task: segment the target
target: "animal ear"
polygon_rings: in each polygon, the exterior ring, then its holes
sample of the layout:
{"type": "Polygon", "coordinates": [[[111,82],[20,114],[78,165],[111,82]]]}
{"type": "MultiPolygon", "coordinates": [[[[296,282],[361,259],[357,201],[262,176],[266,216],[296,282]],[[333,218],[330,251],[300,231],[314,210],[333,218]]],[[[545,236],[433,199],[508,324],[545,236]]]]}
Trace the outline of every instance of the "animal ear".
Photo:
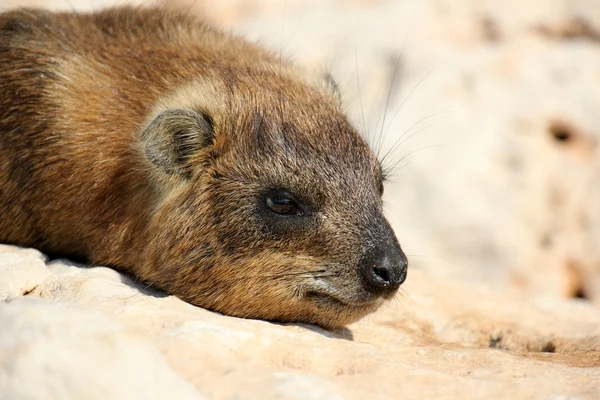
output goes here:
{"type": "Polygon", "coordinates": [[[325,94],[334,100],[338,105],[342,106],[342,97],[337,83],[330,72],[327,72],[321,69],[303,69],[300,75],[304,74],[305,82],[318,91],[325,94]]]}
{"type": "Polygon", "coordinates": [[[327,72],[323,74],[323,76],[324,86],[325,90],[331,94],[338,102],[340,105],[342,102],[342,98],[341,93],[339,89],[339,86],[331,74],[331,73],[327,72]]]}
{"type": "Polygon", "coordinates": [[[193,168],[189,160],[193,154],[212,143],[214,138],[214,127],[210,117],[191,110],[177,109],[167,109],[154,118],[143,130],[141,136],[144,152],[148,160],[161,171],[169,175],[180,175],[188,178],[193,168]]]}

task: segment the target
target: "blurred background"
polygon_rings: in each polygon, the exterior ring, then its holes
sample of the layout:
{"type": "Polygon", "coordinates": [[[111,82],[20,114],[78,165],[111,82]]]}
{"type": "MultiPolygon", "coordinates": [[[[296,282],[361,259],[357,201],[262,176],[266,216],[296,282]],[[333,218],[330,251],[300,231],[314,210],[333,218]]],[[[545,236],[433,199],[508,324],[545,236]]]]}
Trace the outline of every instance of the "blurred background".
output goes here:
{"type": "MultiPolygon", "coordinates": [[[[600,25],[600,0],[509,0],[505,1],[463,0],[174,0],[165,2],[185,7],[218,25],[279,51],[307,67],[331,72],[339,84],[350,117],[392,171],[385,195],[386,212],[412,265],[437,276],[483,282],[495,288],[508,288],[528,295],[546,297],[577,297],[600,304],[600,25]]],[[[0,9],[25,6],[84,11],[116,4],[156,2],[112,0],[0,0],[0,9]]],[[[410,295],[410,276],[405,289],[410,295]]]]}

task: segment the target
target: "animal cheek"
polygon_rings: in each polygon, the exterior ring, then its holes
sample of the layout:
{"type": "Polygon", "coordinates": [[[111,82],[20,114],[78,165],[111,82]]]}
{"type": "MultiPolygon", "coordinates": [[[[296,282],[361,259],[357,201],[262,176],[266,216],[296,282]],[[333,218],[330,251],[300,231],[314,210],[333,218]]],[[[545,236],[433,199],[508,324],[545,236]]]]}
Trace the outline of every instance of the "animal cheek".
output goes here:
{"type": "Polygon", "coordinates": [[[242,318],[248,317],[283,321],[291,321],[300,314],[301,305],[293,294],[293,289],[282,282],[272,281],[266,279],[258,281],[235,282],[228,286],[226,291],[218,293],[219,302],[214,302],[214,310],[242,318]]]}

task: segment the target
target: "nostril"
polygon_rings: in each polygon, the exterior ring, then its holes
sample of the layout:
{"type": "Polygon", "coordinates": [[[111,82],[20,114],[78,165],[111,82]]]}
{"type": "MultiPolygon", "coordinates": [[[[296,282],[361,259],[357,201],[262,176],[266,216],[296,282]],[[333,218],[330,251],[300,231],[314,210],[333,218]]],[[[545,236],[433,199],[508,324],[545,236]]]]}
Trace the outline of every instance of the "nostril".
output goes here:
{"type": "Polygon", "coordinates": [[[398,251],[393,251],[383,248],[367,254],[361,263],[361,274],[366,289],[374,293],[390,292],[395,290],[406,280],[408,262],[403,252],[398,247],[398,251]]]}
{"type": "Polygon", "coordinates": [[[377,266],[373,267],[373,272],[375,276],[376,277],[380,279],[384,284],[389,284],[391,280],[390,273],[389,269],[382,267],[377,266]]]}

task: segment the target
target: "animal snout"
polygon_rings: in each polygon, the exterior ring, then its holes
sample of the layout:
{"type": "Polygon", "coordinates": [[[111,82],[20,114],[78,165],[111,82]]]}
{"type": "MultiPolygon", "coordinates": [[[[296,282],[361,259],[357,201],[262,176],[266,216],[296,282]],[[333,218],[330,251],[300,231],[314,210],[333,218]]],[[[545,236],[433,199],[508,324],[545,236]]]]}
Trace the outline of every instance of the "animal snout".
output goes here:
{"type": "Polygon", "coordinates": [[[379,293],[395,291],[406,279],[407,273],[408,260],[398,245],[395,242],[392,246],[383,246],[365,254],[361,262],[361,271],[364,284],[369,291],[379,294],[379,293]]]}

